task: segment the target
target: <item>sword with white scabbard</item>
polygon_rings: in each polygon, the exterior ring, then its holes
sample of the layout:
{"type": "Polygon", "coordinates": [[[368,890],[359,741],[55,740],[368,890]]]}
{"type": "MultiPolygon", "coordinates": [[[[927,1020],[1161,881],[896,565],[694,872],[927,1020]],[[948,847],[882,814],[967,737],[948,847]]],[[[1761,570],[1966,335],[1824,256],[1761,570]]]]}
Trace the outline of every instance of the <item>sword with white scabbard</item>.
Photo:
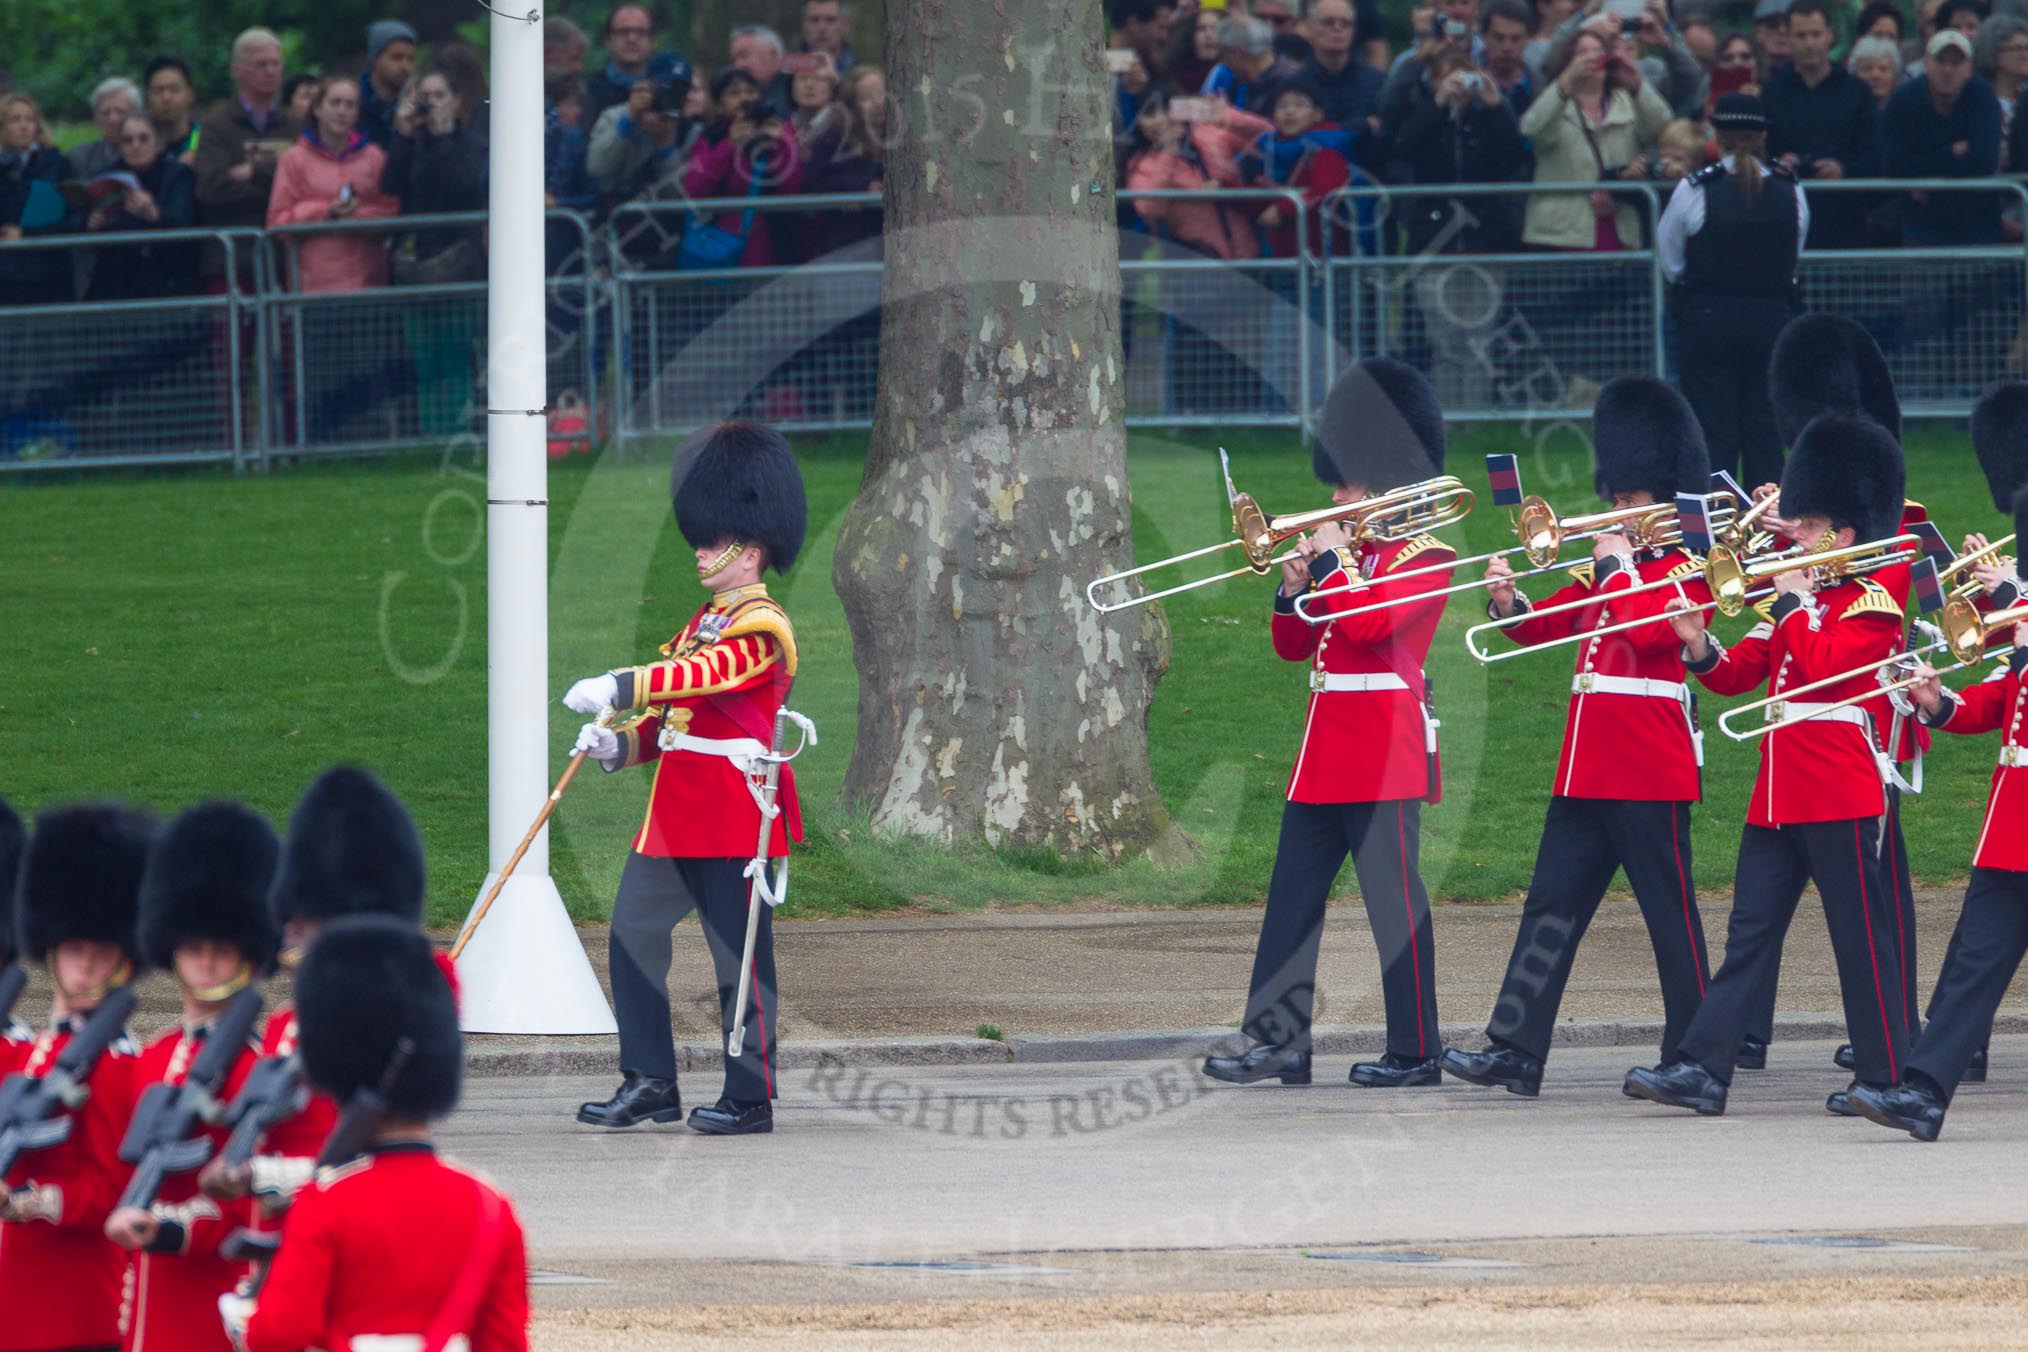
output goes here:
{"type": "Polygon", "coordinates": [[[747,1001],[752,985],[754,959],[761,907],[776,908],[786,897],[788,862],[786,853],[770,878],[769,846],[774,824],[780,813],[778,801],[781,768],[819,741],[813,721],[806,716],[784,707],[776,712],[770,749],[764,755],[752,758],[766,767],[757,788],[748,774],[760,817],[755,853],[743,873],[749,881],[749,906],[735,1006],[735,1021],[727,1037],[726,1055],[729,1062],[741,1057],[745,1035],[747,1001]],[[793,722],[800,734],[794,750],[783,753],[786,727],[793,722]]]}

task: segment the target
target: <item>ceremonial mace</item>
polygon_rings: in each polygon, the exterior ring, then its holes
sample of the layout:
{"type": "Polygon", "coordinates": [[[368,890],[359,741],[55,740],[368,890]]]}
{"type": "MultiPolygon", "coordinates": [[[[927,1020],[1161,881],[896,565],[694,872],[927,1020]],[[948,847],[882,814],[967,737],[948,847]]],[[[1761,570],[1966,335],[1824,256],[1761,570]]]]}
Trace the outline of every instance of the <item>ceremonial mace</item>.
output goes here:
{"type": "MultiPolygon", "coordinates": [[[[454,962],[459,958],[525,854],[548,821],[564,793],[589,755],[587,749],[576,752],[546,799],[531,826],[509,858],[493,885],[481,899],[471,918],[450,950],[449,958],[454,962]]],[[[610,707],[601,710],[595,722],[598,727],[609,727],[617,712],[610,707]]]]}

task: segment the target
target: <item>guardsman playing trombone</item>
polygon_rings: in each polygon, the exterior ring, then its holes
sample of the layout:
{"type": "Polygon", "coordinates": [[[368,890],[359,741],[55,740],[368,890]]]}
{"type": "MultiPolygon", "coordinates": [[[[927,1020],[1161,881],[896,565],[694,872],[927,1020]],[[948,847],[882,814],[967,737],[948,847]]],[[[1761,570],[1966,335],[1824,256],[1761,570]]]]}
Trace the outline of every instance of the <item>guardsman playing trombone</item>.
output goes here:
{"type": "MultiPolygon", "coordinates": [[[[1521,645],[1578,642],[1562,751],[1521,921],[1482,1052],[1448,1050],[1442,1066],[1457,1078],[1527,1096],[1538,1094],[1562,995],[1579,945],[1615,873],[1624,868],[1650,934],[1665,1010],[1662,1059],[1670,1062],[1710,979],[1706,946],[1692,881],[1690,809],[1701,793],[1701,742],[1678,639],[1661,611],[1679,593],[1701,603],[1709,598],[1700,566],[1676,538],[1637,550],[1624,529],[1610,529],[1594,538],[1592,561],[1579,566],[1535,618],[1505,556],[1494,558],[1488,569],[1490,618],[1514,621],[1502,631],[1521,645]]],[[[1623,377],[1603,388],[1594,411],[1595,486],[1617,510],[1673,503],[1678,493],[1703,493],[1710,477],[1705,443],[1694,413],[1674,388],[1650,377],[1623,377]]]]}
{"type": "MultiPolygon", "coordinates": [[[[1897,981],[1896,923],[1879,853],[1885,802],[1879,754],[1864,710],[1776,702],[1767,711],[1783,728],[1767,736],[1738,855],[1725,959],[1671,1061],[1627,1074],[1625,1093],[1709,1115],[1723,1114],[1742,1034],[1806,884],[1814,879],[1823,900],[1861,1083],[1885,1085],[1898,1079],[1908,1051],[1906,1012],[1897,981]]],[[[1898,532],[1904,479],[1900,453],[1891,435],[1868,418],[1829,415],[1809,424],[1785,469],[1779,508],[1802,555],[1777,565],[1770,618],[1729,649],[1707,635],[1701,610],[1680,599],[1667,603],[1688,669],[1717,694],[1740,694],[1767,682],[1772,696],[1900,651],[1909,575],[1898,532]]],[[[1826,703],[1878,688],[1869,673],[1823,692],[1826,703]]],[[[1826,1106],[1835,1113],[1845,1107],[1843,1093],[1826,1106]]]]}
{"type": "MultiPolygon", "coordinates": [[[[1945,689],[1934,666],[1920,666],[1911,694],[1920,718],[1929,726],[1956,735],[2001,732],[1998,762],[1990,781],[1988,805],[1958,926],[1932,998],[1929,1023],[1893,1084],[1855,1086],[1850,1095],[1852,1107],[1869,1119],[1929,1142],[1938,1138],[1950,1102],[1974,1060],[1982,1054],[1997,1009],[2028,948],[2028,726],[2028,610],[2017,607],[1987,616],[1981,629],[2011,636],[2012,650],[1991,654],[2005,659],[1987,678],[1959,694],[1945,689]]],[[[2017,538],[2028,521],[2028,492],[2014,504],[2017,538]]]]}
{"type": "MultiPolygon", "coordinates": [[[[1379,540],[1365,530],[1357,540],[1334,520],[1297,545],[1301,557],[1284,563],[1270,631],[1277,655],[1310,667],[1310,709],[1291,778],[1242,1030],[1254,1043],[1240,1055],[1208,1057],[1204,1073],[1230,1082],[1310,1083],[1316,967],[1328,892],[1349,852],[1380,958],[1387,1027],[1386,1055],[1352,1067],[1351,1081],[1366,1087],[1422,1086],[1440,1083],[1433,941],[1428,897],[1419,876],[1419,809],[1441,796],[1436,734],[1424,665],[1443,607],[1449,569],[1428,567],[1455,557],[1450,547],[1426,533],[1379,540]],[[1296,614],[1296,602],[1306,591],[1340,588],[1315,625],[1296,614]],[[1347,591],[1349,568],[1367,584],[1347,591]]],[[[1328,395],[1318,429],[1313,468],[1346,506],[1390,487],[1424,482],[1441,472],[1444,456],[1443,415],[1421,374],[1389,359],[1367,359],[1346,372],[1328,395]]]]}

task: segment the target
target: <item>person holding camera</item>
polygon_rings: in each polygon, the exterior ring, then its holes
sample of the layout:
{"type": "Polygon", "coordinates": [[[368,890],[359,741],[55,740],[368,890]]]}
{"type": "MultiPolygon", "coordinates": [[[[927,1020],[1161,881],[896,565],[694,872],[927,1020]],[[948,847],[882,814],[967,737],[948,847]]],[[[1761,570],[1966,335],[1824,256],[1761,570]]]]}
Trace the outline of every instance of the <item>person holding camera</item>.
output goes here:
{"type": "Polygon", "coordinates": [[[1677,310],[1681,388],[1704,430],[1712,469],[1733,471],[1744,484],[1779,482],[1784,447],[1770,396],[1768,370],[1777,337],[1796,310],[1795,272],[1811,214],[1802,188],[1785,165],[1766,162],[1767,121],[1759,98],[1733,93],[1718,100],[1711,121],[1721,159],[1678,184],[1656,230],[1656,252],[1666,277],[1680,289],[1677,310]]]}
{"type": "Polygon", "coordinates": [[[1677,116],[1698,117],[1706,110],[1710,95],[1710,75],[1671,16],[1670,0],[1588,0],[1584,7],[1567,18],[1557,31],[1555,41],[1559,44],[1581,29],[1594,30],[1606,41],[1609,52],[1636,66],[1644,81],[1654,88],[1677,116]]]}
{"type": "Polygon", "coordinates": [[[604,109],[591,131],[586,162],[589,172],[605,194],[609,205],[624,201],[674,196],[700,129],[682,113],[694,79],[690,63],[678,54],[666,53],[652,59],[643,78],[634,84],[625,101],[604,109]]]}
{"type": "Polygon", "coordinates": [[[1446,52],[1460,54],[1475,67],[1484,61],[1484,43],[1474,30],[1478,12],[1478,0],[1441,0],[1418,25],[1419,41],[1415,47],[1400,54],[1390,68],[1378,99],[1378,114],[1384,136],[1391,136],[1409,116],[1416,89],[1431,87],[1430,71],[1440,55],[1446,52]]]}
{"type": "MultiPolygon", "coordinates": [[[[1547,72],[1551,82],[1520,121],[1520,132],[1531,141],[1536,157],[1534,180],[1546,183],[1645,179],[1648,164],[1641,148],[1653,143],[1672,116],[1669,106],[1643,78],[1638,67],[1613,54],[1599,31],[1589,27],[1578,30],[1551,59],[1547,72]]],[[[1614,251],[1641,247],[1642,223],[1638,197],[1599,190],[1586,194],[1535,194],[1529,198],[1522,238],[1526,244],[1548,249],[1614,251]]]]}
{"type": "MultiPolygon", "coordinates": [[[[710,85],[717,116],[697,141],[683,176],[684,195],[691,199],[791,196],[800,191],[803,175],[800,151],[785,119],[762,105],[760,81],[739,66],[720,69],[710,85]]],[[[774,243],[767,213],[753,212],[738,265],[750,267],[773,266],[781,256],[774,243]]],[[[741,233],[747,213],[737,210],[720,213],[713,221],[721,230],[741,233]]]]}

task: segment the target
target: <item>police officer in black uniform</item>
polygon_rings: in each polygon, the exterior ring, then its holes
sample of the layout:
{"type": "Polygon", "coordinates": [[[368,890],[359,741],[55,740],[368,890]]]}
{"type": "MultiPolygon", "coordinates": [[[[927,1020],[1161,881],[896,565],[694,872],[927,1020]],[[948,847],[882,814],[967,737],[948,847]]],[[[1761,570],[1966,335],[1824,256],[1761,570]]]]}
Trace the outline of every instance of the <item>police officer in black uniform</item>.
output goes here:
{"type": "Polygon", "coordinates": [[[1765,163],[1766,120],[1758,98],[1734,93],[1718,99],[1711,119],[1721,160],[1679,183],[1657,227],[1656,246],[1666,277],[1677,286],[1680,387],[1703,427],[1713,469],[1732,469],[1748,485],[1775,482],[1781,478],[1782,443],[1768,388],[1768,365],[1777,337],[1795,310],[1795,268],[1810,217],[1802,188],[1786,168],[1765,163]]]}

